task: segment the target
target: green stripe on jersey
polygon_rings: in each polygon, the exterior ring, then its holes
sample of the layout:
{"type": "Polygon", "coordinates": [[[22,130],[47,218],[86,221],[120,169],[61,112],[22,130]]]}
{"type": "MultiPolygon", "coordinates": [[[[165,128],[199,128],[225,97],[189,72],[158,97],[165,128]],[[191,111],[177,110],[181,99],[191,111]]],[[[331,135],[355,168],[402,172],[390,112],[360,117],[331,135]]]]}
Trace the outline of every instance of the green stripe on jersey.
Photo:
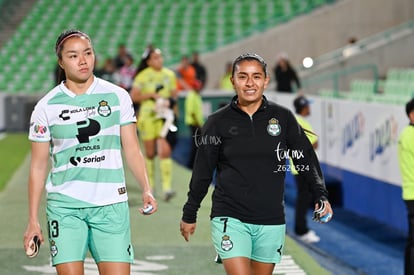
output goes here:
{"type": "Polygon", "coordinates": [[[125,181],[123,169],[122,168],[116,169],[94,168],[80,168],[76,167],[76,168],[66,170],[61,172],[57,172],[53,173],[50,179],[53,185],[60,185],[63,183],[73,181],[84,181],[87,185],[87,182],[91,182],[96,183],[96,182],[103,183],[122,183],[125,181]]]}

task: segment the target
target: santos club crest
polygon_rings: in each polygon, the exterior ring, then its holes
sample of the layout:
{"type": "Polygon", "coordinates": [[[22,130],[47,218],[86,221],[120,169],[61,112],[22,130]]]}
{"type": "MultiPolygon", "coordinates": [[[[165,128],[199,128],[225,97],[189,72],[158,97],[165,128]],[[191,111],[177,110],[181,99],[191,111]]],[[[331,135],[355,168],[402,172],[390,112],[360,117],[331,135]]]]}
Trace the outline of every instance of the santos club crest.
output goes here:
{"type": "Polygon", "coordinates": [[[233,242],[231,241],[229,236],[228,235],[224,235],[222,238],[221,246],[224,251],[230,251],[233,247],[233,242]]]}
{"type": "Polygon", "coordinates": [[[102,99],[99,103],[98,111],[99,115],[104,116],[102,117],[107,117],[111,114],[111,110],[110,106],[109,106],[107,101],[103,100],[102,99]]]}
{"type": "Polygon", "coordinates": [[[271,118],[267,127],[267,132],[272,136],[277,136],[279,135],[281,131],[281,127],[277,119],[273,118],[271,118]]]}

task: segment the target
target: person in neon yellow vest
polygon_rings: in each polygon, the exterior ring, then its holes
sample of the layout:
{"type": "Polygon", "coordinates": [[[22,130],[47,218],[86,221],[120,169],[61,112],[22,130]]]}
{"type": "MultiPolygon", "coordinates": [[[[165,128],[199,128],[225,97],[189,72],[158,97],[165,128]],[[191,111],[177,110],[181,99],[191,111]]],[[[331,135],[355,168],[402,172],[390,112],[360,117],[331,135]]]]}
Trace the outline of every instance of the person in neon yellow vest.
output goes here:
{"type": "Polygon", "coordinates": [[[174,116],[173,112],[177,96],[177,79],[175,74],[171,69],[164,67],[162,52],[159,48],[148,47],[144,52],[139,63],[130,93],[132,99],[135,104],[139,104],[137,127],[144,147],[146,167],[152,191],[155,189],[155,173],[156,157],[158,157],[161,176],[162,190],[164,194],[163,200],[169,202],[176,194],[172,187],[173,161],[171,155],[176,138],[177,127],[173,124],[174,116]]]}
{"type": "Polygon", "coordinates": [[[226,69],[224,74],[221,77],[219,83],[219,89],[223,90],[224,91],[234,91],[233,85],[230,79],[231,78],[232,70],[232,64],[231,62],[227,62],[225,66],[226,69]]]}
{"type": "MultiPolygon", "coordinates": [[[[307,168],[305,167],[296,167],[293,163],[291,158],[290,161],[291,171],[294,176],[297,189],[297,194],[295,204],[295,217],[294,230],[299,239],[305,242],[310,243],[319,242],[320,238],[314,231],[309,229],[307,223],[306,215],[311,202],[311,193],[309,188],[309,184],[306,177],[300,173],[300,170],[307,168]]],[[[296,97],[293,103],[295,109],[297,122],[304,130],[307,137],[315,150],[318,148],[318,138],[316,134],[314,134],[312,126],[306,119],[311,113],[310,102],[307,98],[301,95],[301,96],[296,97]]]]}
{"type": "Polygon", "coordinates": [[[197,139],[201,132],[201,128],[204,123],[202,98],[200,94],[202,87],[201,81],[197,80],[192,83],[192,88],[187,94],[185,98],[185,124],[190,128],[192,140],[191,145],[190,157],[187,166],[188,168],[192,169],[195,157],[197,150],[197,139]]]}
{"type": "Polygon", "coordinates": [[[402,197],[406,205],[408,216],[408,236],[405,251],[405,267],[404,265],[405,274],[414,274],[414,97],[406,105],[406,113],[409,119],[409,124],[403,130],[400,135],[398,145],[398,155],[402,181],[402,197]]]}

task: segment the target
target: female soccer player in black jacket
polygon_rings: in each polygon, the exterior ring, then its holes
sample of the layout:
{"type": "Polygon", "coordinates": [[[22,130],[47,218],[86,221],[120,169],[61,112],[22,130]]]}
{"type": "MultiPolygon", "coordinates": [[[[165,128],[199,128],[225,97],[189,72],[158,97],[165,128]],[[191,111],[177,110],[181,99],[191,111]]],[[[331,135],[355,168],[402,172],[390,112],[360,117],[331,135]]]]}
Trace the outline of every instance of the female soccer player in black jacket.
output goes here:
{"type": "Polygon", "coordinates": [[[212,237],[216,250],[222,260],[227,274],[272,274],[275,264],[280,262],[285,239],[284,184],[285,173],[292,169],[286,159],[291,156],[297,171],[308,177],[315,202],[315,208],[319,208],[319,200],[325,201],[326,208],[321,215],[332,215],[332,210],[327,198],[327,193],[318,160],[313,148],[294,116],[288,109],[269,101],[262,95],[269,82],[265,60],[256,54],[243,54],[234,61],[231,80],[237,94],[230,103],[210,116],[199,134],[193,138],[198,146],[198,150],[190,183],[187,201],[184,205],[180,231],[187,242],[195,230],[197,212],[203,199],[207,193],[212,179],[213,172],[216,168],[216,184],[212,199],[211,219],[212,237]]]}

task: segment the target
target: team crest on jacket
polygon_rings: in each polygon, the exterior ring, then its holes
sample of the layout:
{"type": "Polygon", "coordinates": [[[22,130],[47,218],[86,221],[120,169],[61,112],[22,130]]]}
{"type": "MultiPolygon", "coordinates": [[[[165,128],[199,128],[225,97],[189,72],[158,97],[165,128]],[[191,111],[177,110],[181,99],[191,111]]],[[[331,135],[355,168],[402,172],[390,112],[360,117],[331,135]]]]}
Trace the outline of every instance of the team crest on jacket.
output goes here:
{"type": "Polygon", "coordinates": [[[224,235],[222,238],[221,246],[224,251],[229,251],[233,248],[233,244],[228,235],[224,235]]]}
{"type": "Polygon", "coordinates": [[[109,106],[107,101],[103,100],[102,99],[99,103],[98,111],[99,115],[104,116],[102,117],[107,117],[111,114],[111,110],[110,106],[109,106]]]}
{"type": "Polygon", "coordinates": [[[281,126],[279,124],[278,120],[275,118],[271,118],[267,127],[267,132],[272,136],[278,136],[280,134],[281,130],[281,126]]]}

